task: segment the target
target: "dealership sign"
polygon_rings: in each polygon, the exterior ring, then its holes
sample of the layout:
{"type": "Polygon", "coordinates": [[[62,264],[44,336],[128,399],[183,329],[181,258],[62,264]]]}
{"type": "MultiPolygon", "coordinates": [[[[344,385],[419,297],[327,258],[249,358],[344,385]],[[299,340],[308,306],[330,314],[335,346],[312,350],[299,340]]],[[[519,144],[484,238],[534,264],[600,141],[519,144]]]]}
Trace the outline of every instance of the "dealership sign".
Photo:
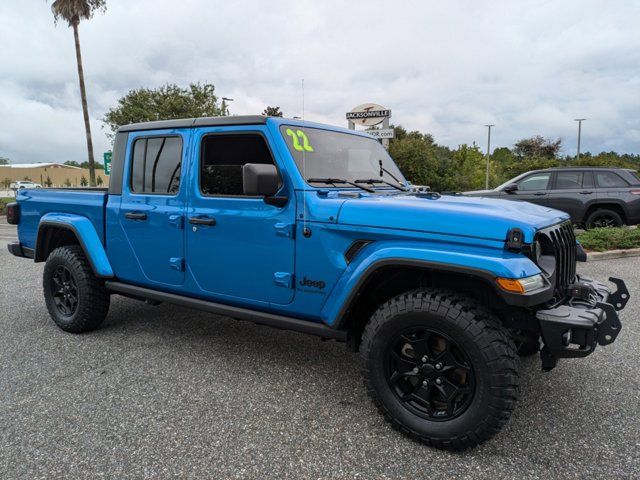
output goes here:
{"type": "Polygon", "coordinates": [[[395,138],[395,132],[393,128],[388,128],[386,129],[379,129],[365,130],[365,134],[366,133],[370,135],[377,139],[386,139],[395,138]]]}
{"type": "Polygon", "coordinates": [[[391,111],[380,105],[372,103],[366,103],[356,107],[346,114],[346,119],[353,123],[353,124],[365,126],[371,126],[378,125],[391,116],[391,111]]]}

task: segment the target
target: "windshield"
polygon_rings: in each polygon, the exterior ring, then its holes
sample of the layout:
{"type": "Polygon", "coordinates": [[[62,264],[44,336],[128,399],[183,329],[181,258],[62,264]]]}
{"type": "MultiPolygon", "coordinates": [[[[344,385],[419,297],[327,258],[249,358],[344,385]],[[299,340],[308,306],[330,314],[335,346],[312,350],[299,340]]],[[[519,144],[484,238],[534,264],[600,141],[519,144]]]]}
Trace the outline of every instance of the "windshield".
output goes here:
{"type": "Polygon", "coordinates": [[[279,128],[300,172],[306,180],[311,179],[338,179],[348,182],[334,186],[353,188],[347,183],[365,180],[380,180],[380,184],[369,185],[377,187],[388,187],[384,182],[389,182],[405,184],[405,179],[400,171],[381,144],[376,139],[355,135],[314,128],[304,128],[284,125],[279,128]]]}

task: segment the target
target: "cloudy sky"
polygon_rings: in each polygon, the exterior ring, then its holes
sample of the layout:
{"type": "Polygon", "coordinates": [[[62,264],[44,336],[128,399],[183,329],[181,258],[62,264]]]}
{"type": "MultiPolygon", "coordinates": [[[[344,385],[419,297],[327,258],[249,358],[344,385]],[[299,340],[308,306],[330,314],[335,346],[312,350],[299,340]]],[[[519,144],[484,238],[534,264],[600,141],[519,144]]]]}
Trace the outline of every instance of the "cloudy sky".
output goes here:
{"type": "MultiPolygon", "coordinates": [[[[96,157],[110,147],[99,119],[131,88],[158,86],[169,81],[182,85],[195,81],[214,83],[219,95],[235,98],[230,110],[236,114],[259,114],[266,105],[280,105],[286,116],[301,116],[301,78],[306,80],[306,119],[346,126],[345,112],[359,103],[377,102],[393,110],[392,122],[433,134],[437,142],[452,146],[476,141],[485,148],[487,123],[495,123],[492,146],[510,146],[521,137],[537,134],[564,140],[564,154],[575,153],[577,116],[588,118],[583,127],[583,150],[598,151],[608,150],[640,154],[640,2],[575,0],[553,1],[518,1],[236,0],[107,0],[108,11],[81,25],[81,36],[96,157]]],[[[87,159],[71,29],[64,24],[54,26],[49,4],[43,0],[1,0],[0,9],[0,156],[8,156],[14,163],[87,159]]]]}

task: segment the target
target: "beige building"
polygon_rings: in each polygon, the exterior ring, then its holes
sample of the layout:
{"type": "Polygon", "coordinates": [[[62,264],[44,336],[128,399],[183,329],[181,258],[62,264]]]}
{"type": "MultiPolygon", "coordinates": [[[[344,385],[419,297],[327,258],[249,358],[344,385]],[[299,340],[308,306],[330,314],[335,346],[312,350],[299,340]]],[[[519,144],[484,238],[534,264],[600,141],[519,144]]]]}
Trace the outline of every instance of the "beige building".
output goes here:
{"type": "MultiPolygon", "coordinates": [[[[10,182],[23,180],[27,179],[40,184],[44,187],[78,187],[82,186],[82,178],[84,177],[88,183],[90,177],[88,169],[81,168],[57,163],[35,163],[31,164],[22,164],[0,165],[0,188],[7,188],[4,184],[10,182]]],[[[109,177],[105,175],[103,170],[96,169],[96,181],[98,185],[104,187],[108,186],[109,177]]]]}

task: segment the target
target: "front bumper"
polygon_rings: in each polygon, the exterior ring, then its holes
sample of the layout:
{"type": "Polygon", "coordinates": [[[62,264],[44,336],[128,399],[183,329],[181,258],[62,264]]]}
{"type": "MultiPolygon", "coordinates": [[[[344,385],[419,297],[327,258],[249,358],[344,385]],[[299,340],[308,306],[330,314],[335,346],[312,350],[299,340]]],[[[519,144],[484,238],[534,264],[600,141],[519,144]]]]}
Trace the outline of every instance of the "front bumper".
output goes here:
{"type": "Polygon", "coordinates": [[[540,310],[535,314],[539,322],[544,345],[540,353],[544,372],[554,368],[559,358],[569,358],[584,357],[592,353],[597,345],[607,345],[614,342],[621,330],[621,323],[617,312],[625,308],[630,296],[623,280],[615,278],[608,279],[618,287],[614,293],[606,284],[581,276],[576,283],[569,288],[569,294],[575,294],[564,304],[550,310],[540,310]]]}

